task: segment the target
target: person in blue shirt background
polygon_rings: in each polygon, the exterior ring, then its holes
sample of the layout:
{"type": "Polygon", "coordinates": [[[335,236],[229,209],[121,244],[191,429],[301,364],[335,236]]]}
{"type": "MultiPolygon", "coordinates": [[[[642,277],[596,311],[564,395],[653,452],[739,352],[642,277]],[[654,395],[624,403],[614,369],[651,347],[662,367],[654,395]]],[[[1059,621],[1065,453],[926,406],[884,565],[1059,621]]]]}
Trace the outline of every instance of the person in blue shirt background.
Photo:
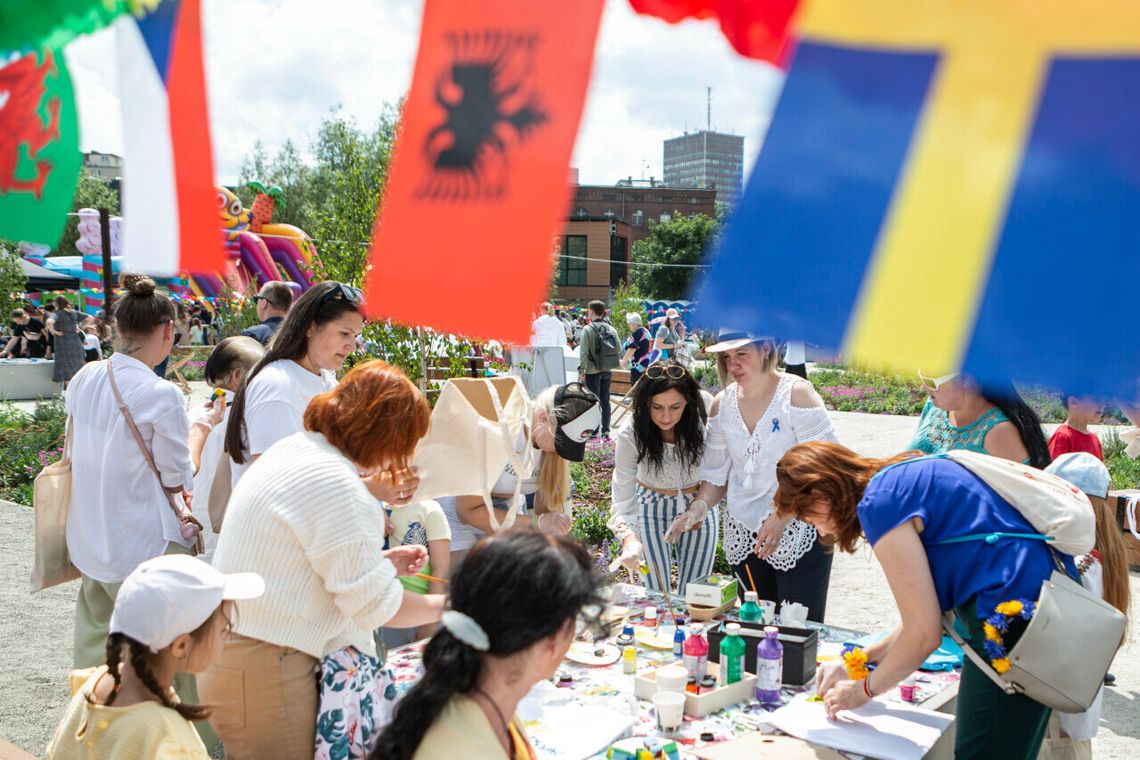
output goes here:
{"type": "MultiPolygon", "coordinates": [[[[941,542],[977,533],[1037,534],[1018,510],[962,465],[942,458],[916,459],[914,451],[889,459],[864,458],[836,443],[816,441],[790,448],[777,465],[776,511],[783,517],[795,517],[815,526],[821,538],[850,553],[864,536],[881,564],[900,613],[900,623],[882,640],[864,649],[869,662],[878,665],[863,682],[847,679],[842,660],[826,664],[817,674],[817,687],[829,715],[858,707],[910,676],[942,642],[941,614],[953,610],[966,630],[968,644],[986,658],[983,619],[993,614],[998,605],[1013,599],[1037,600],[1041,586],[1058,563],[1075,576],[1072,558],[1053,551],[1041,540],[1005,536],[994,541],[941,542]]],[[[955,755],[958,759],[971,757],[1036,758],[1051,710],[1023,695],[1006,695],[967,659],[959,686],[955,755]]],[[[1024,629],[1012,626],[1003,643],[1011,649],[1024,629]]]]}

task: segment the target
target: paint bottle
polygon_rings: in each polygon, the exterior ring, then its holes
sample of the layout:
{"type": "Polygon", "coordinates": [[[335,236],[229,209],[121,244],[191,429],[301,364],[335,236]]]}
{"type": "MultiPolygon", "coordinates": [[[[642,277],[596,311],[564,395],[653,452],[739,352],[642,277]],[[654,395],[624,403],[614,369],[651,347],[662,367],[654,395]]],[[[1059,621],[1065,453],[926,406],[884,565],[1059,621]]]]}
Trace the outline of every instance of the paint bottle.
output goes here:
{"type": "Polygon", "coordinates": [[[746,591],[744,595],[745,599],[738,612],[738,617],[741,622],[761,622],[763,614],[763,609],[759,606],[757,593],[752,591],[746,591]]]}
{"type": "Polygon", "coordinates": [[[783,654],[783,648],[778,639],[778,629],[774,626],[765,626],[764,631],[764,637],[757,646],[757,680],[755,692],[756,699],[763,704],[780,704],[781,694],[783,654]]]}
{"type": "Polygon", "coordinates": [[[674,656],[679,658],[683,657],[683,645],[686,638],[683,627],[679,622],[675,630],[673,638],[673,652],[674,656]]]}
{"type": "Polygon", "coordinates": [[[717,687],[716,679],[711,676],[707,676],[701,680],[698,686],[698,694],[705,694],[714,691],[717,687]]]}
{"type": "Polygon", "coordinates": [[[616,638],[616,644],[620,647],[631,645],[634,643],[634,629],[632,625],[627,623],[623,627],[622,633],[616,638]]]}
{"type": "Polygon", "coordinates": [[[623,651],[623,674],[636,674],[636,648],[633,646],[626,646],[623,651]]]}
{"type": "Polygon", "coordinates": [[[736,623],[728,623],[726,627],[726,636],[720,641],[719,658],[719,669],[721,684],[726,685],[738,682],[742,679],[744,671],[746,645],[740,634],[740,625],[736,623]]]}
{"type": "Polygon", "coordinates": [[[913,674],[905,679],[900,685],[900,697],[905,702],[911,703],[915,702],[916,692],[916,680],[913,674]]]}
{"type": "Polygon", "coordinates": [[[687,680],[685,690],[687,693],[698,694],[698,682],[696,678],[690,676],[687,680]]]}
{"type": "Polygon", "coordinates": [[[649,606],[645,608],[644,613],[643,623],[645,627],[654,628],[658,625],[658,609],[654,606],[649,606]]]}
{"type": "Polygon", "coordinates": [[[684,664],[690,676],[699,680],[704,678],[707,672],[708,643],[704,633],[704,627],[700,624],[691,624],[689,633],[682,646],[684,664]]]}

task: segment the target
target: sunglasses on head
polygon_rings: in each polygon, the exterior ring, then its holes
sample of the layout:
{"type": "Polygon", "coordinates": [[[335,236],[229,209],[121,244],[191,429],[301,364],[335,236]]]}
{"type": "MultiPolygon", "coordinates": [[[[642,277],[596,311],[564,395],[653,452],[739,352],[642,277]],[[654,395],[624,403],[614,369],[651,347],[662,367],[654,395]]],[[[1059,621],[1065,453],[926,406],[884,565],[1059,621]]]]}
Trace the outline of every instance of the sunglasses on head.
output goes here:
{"type": "Polygon", "coordinates": [[[920,380],[921,386],[925,389],[937,391],[944,385],[957,377],[959,373],[955,372],[934,378],[928,377],[919,369],[918,374],[920,380]]]}
{"type": "Polygon", "coordinates": [[[654,380],[666,377],[677,380],[683,378],[687,372],[681,365],[677,364],[662,362],[658,362],[649,366],[645,371],[645,376],[654,380]]]}
{"type": "Polygon", "coordinates": [[[330,288],[324,295],[321,300],[322,304],[339,298],[347,301],[355,305],[361,305],[364,301],[362,291],[358,288],[340,283],[334,283],[334,287],[330,288]]]}

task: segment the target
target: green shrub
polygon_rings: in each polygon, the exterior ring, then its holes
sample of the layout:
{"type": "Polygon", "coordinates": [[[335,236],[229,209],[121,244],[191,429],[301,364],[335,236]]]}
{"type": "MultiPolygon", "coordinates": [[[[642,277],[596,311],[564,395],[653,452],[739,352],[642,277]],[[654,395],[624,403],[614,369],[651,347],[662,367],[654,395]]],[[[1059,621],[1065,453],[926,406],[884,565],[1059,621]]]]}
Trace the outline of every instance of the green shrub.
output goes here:
{"type": "Polygon", "coordinates": [[[1108,468],[1111,478],[1111,485],[1113,490],[1128,489],[1140,487],[1140,460],[1128,456],[1125,452],[1126,445],[1116,430],[1112,430],[1101,440],[1105,463],[1108,468]]]}
{"type": "Polygon", "coordinates": [[[62,451],[66,421],[66,411],[61,401],[55,400],[38,403],[31,415],[10,404],[0,404],[0,449],[3,453],[0,463],[0,498],[26,505],[32,504],[34,478],[44,467],[59,460],[62,451]]]}

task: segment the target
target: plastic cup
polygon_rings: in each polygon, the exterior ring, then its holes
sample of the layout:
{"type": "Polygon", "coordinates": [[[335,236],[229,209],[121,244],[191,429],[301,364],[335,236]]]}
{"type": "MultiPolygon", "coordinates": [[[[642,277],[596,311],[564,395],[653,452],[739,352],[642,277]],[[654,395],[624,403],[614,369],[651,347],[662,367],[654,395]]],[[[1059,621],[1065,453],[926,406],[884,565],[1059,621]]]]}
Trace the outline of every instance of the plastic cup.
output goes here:
{"type": "Polygon", "coordinates": [[[670,734],[677,732],[682,725],[685,699],[684,693],[668,692],[659,692],[653,696],[652,700],[656,716],[657,728],[661,733],[670,734]]]}
{"type": "Polygon", "coordinates": [[[774,624],[775,616],[776,602],[769,600],[758,600],[757,604],[762,608],[763,615],[761,621],[765,625],[770,625],[774,624]]]}
{"type": "Polygon", "coordinates": [[[673,692],[683,695],[688,676],[688,671],[683,666],[677,665],[672,665],[659,668],[656,672],[657,693],[673,692]]]}

